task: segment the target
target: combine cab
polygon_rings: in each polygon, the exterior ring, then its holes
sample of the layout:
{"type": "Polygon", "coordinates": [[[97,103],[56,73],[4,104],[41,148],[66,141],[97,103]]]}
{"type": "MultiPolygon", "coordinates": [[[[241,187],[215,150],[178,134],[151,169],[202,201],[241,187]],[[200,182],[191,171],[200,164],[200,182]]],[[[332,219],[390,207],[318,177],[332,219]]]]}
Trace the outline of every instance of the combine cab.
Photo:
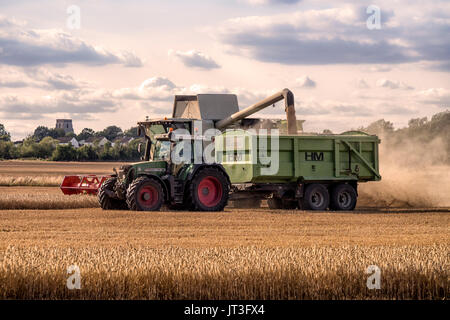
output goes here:
{"type": "Polygon", "coordinates": [[[79,194],[89,194],[96,195],[100,186],[103,182],[111,177],[111,175],[105,175],[101,176],[97,175],[74,175],[72,176],[65,176],[62,183],[61,182],[60,188],[64,194],[68,195],[79,194]]]}

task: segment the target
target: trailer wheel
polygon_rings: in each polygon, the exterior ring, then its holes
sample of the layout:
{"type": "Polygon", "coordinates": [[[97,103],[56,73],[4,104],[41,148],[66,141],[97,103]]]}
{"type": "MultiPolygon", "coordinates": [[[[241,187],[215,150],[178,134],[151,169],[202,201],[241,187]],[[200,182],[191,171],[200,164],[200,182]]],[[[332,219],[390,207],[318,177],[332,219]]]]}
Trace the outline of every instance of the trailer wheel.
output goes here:
{"type": "Polygon", "coordinates": [[[330,210],[340,210],[349,211],[354,210],[357,202],[357,194],[355,190],[351,185],[347,184],[339,184],[333,188],[331,192],[330,203],[330,210]]]}
{"type": "Polygon", "coordinates": [[[311,184],[306,187],[304,196],[301,201],[302,206],[300,207],[306,210],[313,210],[322,211],[327,209],[329,205],[330,199],[329,194],[327,189],[324,185],[320,184],[311,184]]]}
{"type": "Polygon", "coordinates": [[[130,209],[136,211],[158,211],[161,207],[164,200],[164,193],[163,189],[161,185],[156,179],[144,176],[136,179],[130,184],[127,190],[127,203],[130,209]]]}
{"type": "Polygon", "coordinates": [[[107,210],[128,210],[127,203],[123,200],[118,199],[110,197],[108,193],[114,192],[114,187],[118,178],[110,178],[103,182],[98,191],[97,197],[100,205],[102,209],[107,210]]]}
{"type": "Polygon", "coordinates": [[[189,197],[191,205],[190,207],[194,210],[207,211],[222,211],[227,204],[229,193],[229,186],[228,181],[224,174],[218,169],[209,166],[208,168],[202,169],[194,176],[189,186],[189,197]]]}

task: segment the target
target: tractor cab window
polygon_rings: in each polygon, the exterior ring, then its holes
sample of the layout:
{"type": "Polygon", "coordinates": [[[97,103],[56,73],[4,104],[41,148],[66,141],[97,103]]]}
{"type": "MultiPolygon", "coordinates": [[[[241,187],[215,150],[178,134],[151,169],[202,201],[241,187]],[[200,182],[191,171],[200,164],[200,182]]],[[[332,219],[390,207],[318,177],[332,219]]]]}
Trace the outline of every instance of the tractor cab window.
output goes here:
{"type": "Polygon", "coordinates": [[[170,141],[164,140],[157,140],[155,144],[155,148],[153,154],[153,160],[158,160],[169,161],[170,159],[170,145],[171,145],[170,141]]]}

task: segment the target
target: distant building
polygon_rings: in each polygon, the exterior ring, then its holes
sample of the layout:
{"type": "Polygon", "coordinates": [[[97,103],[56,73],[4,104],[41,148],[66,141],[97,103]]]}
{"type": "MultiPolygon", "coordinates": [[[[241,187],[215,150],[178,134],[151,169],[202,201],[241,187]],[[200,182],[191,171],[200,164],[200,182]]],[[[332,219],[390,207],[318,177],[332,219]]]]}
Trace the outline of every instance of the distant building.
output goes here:
{"type": "Polygon", "coordinates": [[[120,137],[119,137],[114,140],[114,144],[124,145],[128,145],[130,142],[134,140],[134,139],[135,138],[126,136],[122,136],[120,137]]]}
{"type": "Polygon", "coordinates": [[[110,141],[104,137],[90,137],[85,140],[80,141],[82,145],[92,146],[96,145],[101,146],[103,146],[110,141]]]}
{"type": "Polygon", "coordinates": [[[76,138],[72,137],[61,137],[56,139],[59,143],[57,144],[62,145],[67,145],[71,144],[73,147],[78,148],[80,145],[76,138]]]}
{"type": "Polygon", "coordinates": [[[72,124],[72,119],[57,119],[56,122],[56,129],[62,129],[66,132],[64,133],[73,132],[74,132],[72,124]]]}

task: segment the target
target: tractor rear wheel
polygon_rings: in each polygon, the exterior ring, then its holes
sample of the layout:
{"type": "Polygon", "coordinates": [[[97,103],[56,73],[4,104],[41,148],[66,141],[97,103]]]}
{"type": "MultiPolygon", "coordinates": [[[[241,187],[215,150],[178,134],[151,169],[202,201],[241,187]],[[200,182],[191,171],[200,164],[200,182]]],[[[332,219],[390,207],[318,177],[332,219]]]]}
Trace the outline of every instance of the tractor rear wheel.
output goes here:
{"type": "Polygon", "coordinates": [[[155,179],[144,176],[136,179],[130,184],[127,190],[127,199],[126,201],[130,209],[134,211],[158,211],[161,207],[164,200],[164,192],[162,187],[160,183],[155,179]]]}
{"type": "Polygon", "coordinates": [[[110,178],[103,182],[98,191],[97,197],[100,205],[102,209],[107,210],[128,210],[127,203],[123,200],[118,199],[110,197],[108,193],[114,192],[114,187],[118,178],[110,178]]]}
{"type": "Polygon", "coordinates": [[[226,176],[218,168],[209,167],[201,170],[195,175],[190,184],[189,189],[189,195],[190,209],[202,211],[222,211],[227,204],[229,193],[229,185],[226,176]]]}
{"type": "Polygon", "coordinates": [[[351,211],[355,208],[357,200],[357,194],[355,190],[351,185],[347,184],[339,184],[333,188],[331,192],[330,203],[330,210],[338,210],[351,211]]]}
{"type": "Polygon", "coordinates": [[[320,184],[311,184],[306,187],[304,196],[301,200],[301,208],[305,210],[313,210],[322,211],[327,209],[329,205],[330,199],[329,194],[327,189],[324,185],[320,184]]]}

